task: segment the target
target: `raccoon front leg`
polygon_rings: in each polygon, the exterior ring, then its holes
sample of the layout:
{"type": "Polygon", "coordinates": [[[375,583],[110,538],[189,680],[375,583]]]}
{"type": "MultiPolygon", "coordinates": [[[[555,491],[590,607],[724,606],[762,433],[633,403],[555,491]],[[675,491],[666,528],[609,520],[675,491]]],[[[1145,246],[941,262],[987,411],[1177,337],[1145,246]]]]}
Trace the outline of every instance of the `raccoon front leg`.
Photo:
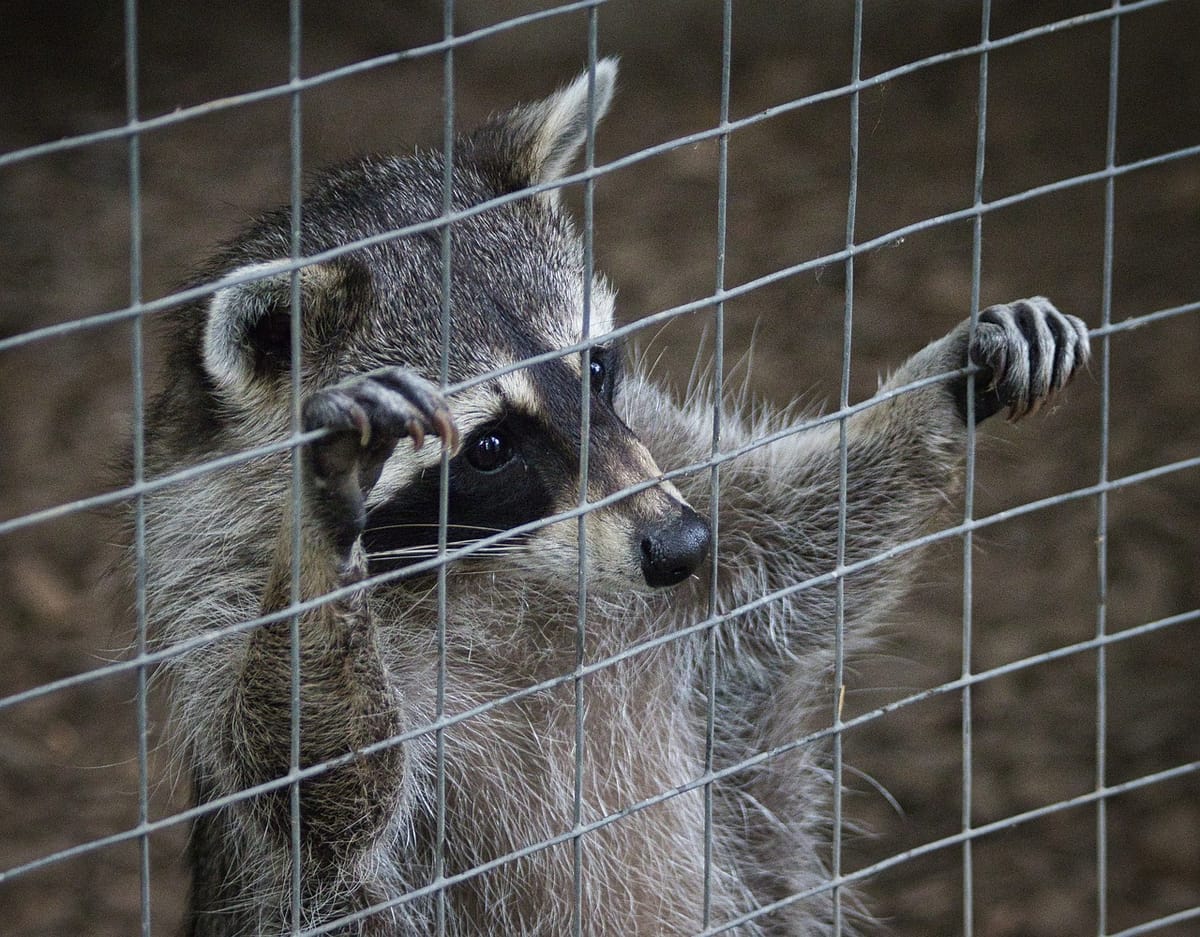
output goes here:
{"type": "MultiPolygon", "coordinates": [[[[1005,409],[1013,422],[1033,413],[1065,387],[1089,358],[1088,328],[1080,319],[1060,313],[1048,299],[1040,297],[989,307],[979,315],[974,334],[966,320],[944,338],[933,343],[907,361],[880,390],[881,401],[848,420],[846,564],[863,562],[882,550],[919,535],[959,486],[966,448],[968,415],[973,414],[976,424],[1005,409]],[[906,392],[902,388],[958,371],[949,381],[931,383],[906,392]],[[974,406],[968,406],[967,393],[974,386],[974,406]],[[972,380],[962,371],[976,369],[972,380]]],[[[873,580],[880,579],[868,569],[861,573],[868,590],[889,599],[900,594],[900,588],[878,586],[873,580]]],[[[828,526],[824,533],[826,542],[837,535],[828,526]]],[[[837,480],[826,480],[830,496],[837,480]]],[[[882,577],[895,572],[883,565],[882,577]]],[[[916,561],[911,551],[903,564],[916,561]]],[[[833,458],[833,439],[828,444],[833,458]]]]}
{"type": "MultiPolygon", "coordinates": [[[[847,419],[843,565],[864,564],[846,577],[844,614],[849,625],[871,621],[900,595],[916,554],[911,550],[886,563],[871,563],[871,558],[920,534],[958,488],[966,442],[967,366],[976,365],[974,414],[977,422],[1007,407],[1015,420],[1033,411],[1062,388],[1088,359],[1087,329],[1079,319],[1059,313],[1048,300],[1039,298],[989,308],[980,314],[973,340],[967,321],[908,360],[880,390],[880,399],[847,419]]],[[[718,576],[724,608],[735,608],[763,595],[817,579],[818,585],[789,592],[778,601],[757,609],[740,621],[739,631],[792,646],[828,644],[836,611],[832,574],[838,565],[841,476],[840,431],[837,423],[828,423],[746,452],[720,466],[718,576]]],[[[648,426],[647,439],[662,465],[704,461],[710,443],[703,414],[666,410],[661,399],[635,392],[633,420],[648,426]]],[[[783,428],[778,419],[750,426],[727,413],[721,444],[726,450],[752,444],[754,438],[783,428]]],[[[696,507],[708,505],[708,476],[701,473],[679,486],[696,507]]]]}
{"type": "MultiPolygon", "coordinates": [[[[908,360],[880,390],[881,401],[849,418],[846,429],[845,566],[868,563],[874,556],[922,533],[960,486],[966,443],[966,419],[971,410],[978,422],[1008,407],[1012,419],[1021,419],[1063,388],[1088,358],[1088,329],[1079,319],[1061,314],[1047,299],[1039,298],[991,307],[980,314],[973,337],[967,321],[908,360]],[[901,388],[956,372],[956,376],[905,391],[901,388]],[[967,389],[974,383],[975,406],[967,407],[967,389]],[[971,383],[963,372],[972,364],[979,369],[971,383]]],[[[795,521],[804,560],[793,572],[812,577],[833,571],[837,561],[840,472],[839,430],[833,423],[810,439],[801,434],[788,446],[795,461],[793,482],[799,494],[785,513],[795,521]]],[[[893,562],[863,566],[846,580],[845,613],[851,625],[884,611],[900,594],[917,554],[911,550],[893,562]]],[[[827,598],[819,610],[826,621],[833,610],[828,590],[821,590],[827,598]]]]}
{"type": "MultiPolygon", "coordinates": [[[[305,602],[362,580],[367,565],[359,540],[365,519],[364,502],[398,440],[408,435],[418,447],[426,435],[435,433],[453,447],[457,435],[447,404],[434,386],[398,368],[345,387],[325,389],[308,398],[303,407],[304,431],[324,430],[325,435],[308,445],[302,455],[300,598],[305,602]]],[[[392,737],[400,730],[403,701],[395,696],[379,651],[376,627],[362,592],[356,591],[302,613],[299,622],[300,688],[299,732],[301,768],[316,765],[392,737]]],[[[300,783],[300,825],[307,884],[313,884],[314,868],[346,868],[355,855],[368,850],[394,813],[403,792],[403,748],[397,744],[306,778],[300,783]]],[[[289,771],[292,731],[291,626],[286,619],[257,628],[250,637],[236,692],[232,747],[242,786],[257,785],[285,775],[289,771]]],[[[267,614],[290,604],[293,539],[289,523],[283,524],[261,610],[267,614]]],[[[280,845],[289,842],[290,804],[286,787],[264,798],[268,830],[280,845]]]]}
{"type": "MultiPolygon", "coordinates": [[[[958,487],[966,449],[968,413],[981,420],[1007,407],[1015,420],[1033,411],[1066,384],[1088,358],[1088,333],[1081,320],[1060,314],[1047,300],[1037,299],[989,308],[980,315],[973,337],[967,321],[910,358],[881,389],[879,398],[846,420],[844,509],[842,505],[841,432],[833,422],[752,450],[720,467],[718,574],[723,611],[749,605],[749,610],[722,627],[735,639],[721,643],[718,690],[724,720],[731,726],[721,758],[729,764],[802,738],[816,725],[829,725],[826,709],[814,724],[814,706],[834,696],[827,692],[839,606],[836,572],[842,563],[843,635],[849,649],[876,624],[912,581],[918,551],[909,549],[884,562],[876,558],[926,531],[958,487]],[[772,591],[780,598],[765,605],[753,601],[772,591]],[[839,530],[844,516],[844,550],[839,558],[839,530]],[[969,364],[978,368],[972,383],[965,376],[969,364]],[[974,384],[974,406],[968,406],[967,389],[974,384]]],[[[827,816],[821,797],[825,784],[780,779],[820,777],[820,755],[803,746],[739,777],[738,786],[769,820],[751,848],[760,900],[771,901],[826,880],[828,874],[812,856],[824,833],[810,818],[827,816]],[[775,817],[796,817],[793,825],[777,824],[775,817]]],[[[778,421],[750,429],[731,420],[727,448],[750,443],[764,432],[784,428],[778,421]]],[[[689,495],[699,500],[709,479],[693,479],[689,495]]],[[[784,911],[778,931],[791,931],[784,911]]]]}

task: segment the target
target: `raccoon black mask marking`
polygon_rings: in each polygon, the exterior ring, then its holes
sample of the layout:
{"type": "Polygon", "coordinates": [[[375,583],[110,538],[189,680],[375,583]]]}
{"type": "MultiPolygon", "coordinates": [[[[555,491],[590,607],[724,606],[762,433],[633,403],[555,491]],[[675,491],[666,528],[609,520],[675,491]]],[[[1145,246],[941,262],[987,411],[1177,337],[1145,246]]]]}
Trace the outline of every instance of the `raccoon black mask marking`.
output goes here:
{"type": "MultiPolygon", "coordinates": [[[[557,360],[536,365],[526,371],[538,399],[530,410],[506,400],[498,416],[474,429],[463,441],[457,454],[450,460],[447,505],[447,545],[457,546],[540,520],[554,513],[563,493],[578,488],[581,426],[580,377],[557,360]]],[[[376,573],[397,569],[437,554],[441,466],[424,467],[412,481],[385,502],[369,511],[362,537],[371,572],[376,573]]],[[[711,536],[707,522],[683,503],[667,517],[643,520],[632,532],[640,551],[642,572],[647,584],[654,587],[676,585],[693,573],[706,556],[711,536]]],[[[623,437],[631,433],[612,408],[620,376],[620,348],[615,346],[597,346],[590,353],[589,372],[591,394],[589,447],[593,451],[623,449],[629,444],[623,437]]],[[[599,459],[588,478],[607,490],[619,490],[620,480],[611,476],[611,466],[599,459]]],[[[527,538],[521,534],[498,543],[493,553],[504,554],[509,543],[527,538]]]]}
{"type": "MultiPolygon", "coordinates": [[[[470,433],[450,462],[448,503],[449,543],[468,542],[552,515],[557,493],[568,488],[578,477],[579,451],[579,413],[525,412],[507,402],[502,412],[470,433]],[[551,420],[564,414],[575,433],[557,431],[551,420]]],[[[386,569],[405,565],[404,554],[417,559],[429,553],[415,548],[437,546],[440,476],[439,466],[424,468],[413,482],[368,514],[363,544],[373,568],[386,569]]],[[[568,410],[572,395],[579,402],[579,379],[568,372],[557,374],[555,391],[567,393],[562,410],[568,410]]],[[[566,372],[555,361],[537,367],[533,383],[548,372],[566,372]]]]}
{"type": "MultiPolygon", "coordinates": [[[[149,607],[162,647],[185,641],[194,649],[171,658],[173,721],[200,806],[191,841],[193,885],[187,932],[194,937],[320,932],[431,937],[440,921],[447,936],[594,934],[625,937],[696,934],[739,918],[742,937],[830,934],[836,909],[823,856],[830,787],[820,747],[795,745],[824,715],[838,622],[852,654],[912,579],[917,552],[891,550],[925,530],[958,485],[970,415],[1024,417],[1063,388],[1089,355],[1087,327],[1040,297],[992,307],[912,356],[867,406],[837,425],[790,426],[791,417],[722,409],[721,461],[715,502],[708,470],[662,482],[663,470],[702,464],[712,455],[712,398],[676,402],[604,341],[613,323],[613,291],[585,268],[582,245],[551,189],[475,213],[466,210],[500,195],[561,180],[612,95],[616,63],[609,61],[547,99],[499,116],[455,145],[451,266],[449,382],[470,386],[447,398],[433,381],[441,369],[442,266],[437,237],[383,235],[440,216],[442,155],[363,159],[321,174],[304,202],[301,242],[306,257],[373,242],[300,271],[302,428],[315,434],[301,452],[301,489],[293,494],[289,453],[251,459],[146,493],[149,607]],[[587,501],[585,557],[575,520],[538,525],[447,566],[443,594],[418,575],[364,580],[436,553],[441,454],[426,435],[451,448],[447,537],[452,547],[577,507],[585,360],[576,352],[511,371],[512,364],[583,342],[585,285],[591,296],[587,501]],[[299,732],[300,855],[293,855],[289,786],[294,730],[299,732]],[[289,622],[295,538],[299,537],[302,613],[289,622]],[[293,721],[293,652],[300,657],[299,722],[293,721]],[[854,570],[837,593],[825,583],[840,564],[854,570]],[[708,511],[720,534],[710,580],[708,511]],[[579,603],[579,565],[586,559],[587,602],[579,603]],[[578,867],[569,839],[585,823],[578,867]],[[442,874],[440,911],[429,885],[442,874]],[[594,666],[574,682],[581,655],[594,666]],[[702,628],[714,611],[737,612],[702,628]]],[[[147,469],[158,476],[215,456],[286,439],[291,422],[289,218],[271,213],[231,243],[201,275],[216,292],[171,317],[162,390],[148,416],[147,469]]],[[[838,908],[852,914],[852,897],[840,882],[838,908]]]]}

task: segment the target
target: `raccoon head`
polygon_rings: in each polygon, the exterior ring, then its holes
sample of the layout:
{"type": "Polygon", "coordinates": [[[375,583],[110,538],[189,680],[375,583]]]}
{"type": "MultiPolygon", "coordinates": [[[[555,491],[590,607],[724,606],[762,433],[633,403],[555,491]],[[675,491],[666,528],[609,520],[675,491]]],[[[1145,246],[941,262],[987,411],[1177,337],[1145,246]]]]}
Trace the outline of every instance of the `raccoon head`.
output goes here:
{"type": "MultiPolygon", "coordinates": [[[[470,385],[449,399],[463,441],[449,463],[448,538],[451,548],[573,509],[579,502],[584,355],[545,356],[599,335],[588,356],[587,500],[598,501],[640,484],[642,489],[586,515],[589,581],[620,588],[676,585],[697,570],[709,549],[709,526],[666,480],[643,487],[663,474],[648,451],[617,413],[622,367],[621,348],[602,339],[612,329],[614,294],[602,277],[588,278],[582,243],[559,204],[558,189],[548,188],[478,211],[481,203],[561,180],[612,97],[616,63],[606,59],[596,66],[590,106],[587,75],[538,103],[508,111],[456,142],[453,157],[452,211],[464,214],[450,224],[448,381],[470,385]],[[537,355],[547,359],[515,370],[502,370],[537,355]],[[585,332],[584,309],[590,299],[590,324],[585,332]]],[[[326,172],[304,200],[301,240],[304,255],[335,254],[334,259],[304,267],[299,274],[302,384],[308,389],[348,380],[382,366],[400,365],[435,381],[441,370],[443,339],[443,155],[420,153],[406,158],[369,158],[326,172]],[[370,241],[339,254],[339,247],[370,241]]],[[[228,250],[217,271],[222,283],[209,301],[196,340],[204,382],[227,431],[242,439],[287,431],[293,275],[281,269],[288,235],[288,214],[269,215],[228,250]]],[[[437,553],[441,454],[400,445],[370,492],[363,542],[374,572],[403,567],[437,553]]],[[[579,572],[578,524],[573,520],[548,524],[501,541],[464,562],[487,563],[549,581],[575,583],[579,572]]]]}

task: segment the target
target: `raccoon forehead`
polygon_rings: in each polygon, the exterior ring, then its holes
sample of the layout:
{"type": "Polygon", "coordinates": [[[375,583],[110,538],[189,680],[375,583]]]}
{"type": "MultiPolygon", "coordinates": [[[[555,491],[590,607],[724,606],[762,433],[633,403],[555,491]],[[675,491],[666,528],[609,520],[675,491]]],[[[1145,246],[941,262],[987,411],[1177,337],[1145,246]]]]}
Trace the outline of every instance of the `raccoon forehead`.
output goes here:
{"type": "MultiPolygon", "coordinates": [[[[451,407],[461,436],[468,436],[476,429],[502,418],[506,412],[515,409],[527,412],[537,412],[543,408],[542,398],[527,370],[515,370],[499,374],[491,380],[456,394],[451,401],[451,407]]],[[[514,362],[499,363],[497,368],[502,368],[514,362]]]]}
{"type": "Polygon", "coordinates": [[[615,293],[603,277],[598,276],[594,278],[590,296],[585,295],[584,282],[580,280],[568,302],[569,307],[568,314],[544,323],[541,330],[542,336],[551,347],[569,347],[590,338],[602,337],[613,329],[615,314],[615,293]],[[588,306],[588,328],[585,336],[585,306],[588,306]]]}

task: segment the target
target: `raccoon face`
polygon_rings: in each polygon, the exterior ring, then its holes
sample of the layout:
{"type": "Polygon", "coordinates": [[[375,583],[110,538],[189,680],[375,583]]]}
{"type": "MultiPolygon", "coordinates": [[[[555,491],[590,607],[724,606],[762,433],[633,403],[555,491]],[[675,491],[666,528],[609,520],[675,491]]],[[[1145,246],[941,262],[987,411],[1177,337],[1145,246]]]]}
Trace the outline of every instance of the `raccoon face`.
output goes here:
{"type": "MultiPolygon", "coordinates": [[[[576,507],[580,483],[581,361],[575,358],[548,362],[504,376],[474,394],[467,407],[451,406],[471,420],[461,444],[449,465],[447,542],[453,546],[519,527],[576,507]]],[[[710,526],[685,503],[671,484],[665,481],[588,514],[586,532],[588,578],[592,584],[616,588],[672,586],[683,581],[697,569],[708,552],[710,526]]],[[[390,480],[372,495],[363,542],[374,571],[394,569],[437,554],[440,465],[432,459],[415,472],[401,460],[393,460],[392,472],[409,472],[403,481],[390,480]]],[[[587,500],[597,501],[661,475],[648,452],[612,408],[619,381],[620,356],[618,349],[599,347],[591,352],[587,500]]],[[[492,568],[521,571],[531,578],[568,584],[576,582],[580,560],[577,522],[571,519],[528,531],[481,551],[480,559],[492,568]]]]}
{"type": "MultiPolygon", "coordinates": [[[[586,271],[581,244],[551,189],[458,220],[451,227],[449,380],[456,384],[583,341],[586,271]]],[[[447,544],[451,549],[573,509],[580,503],[584,356],[571,353],[477,382],[449,398],[462,441],[449,463],[447,544]]],[[[302,383],[307,390],[350,379],[381,366],[401,365],[436,381],[441,361],[442,240],[437,229],[376,244],[300,271],[302,383]]],[[[226,283],[211,299],[196,340],[207,385],[231,435],[256,441],[287,431],[292,274],[271,271],[285,253],[287,217],[269,216],[226,253],[226,283]]],[[[457,143],[454,158],[454,209],[465,210],[491,198],[562,178],[586,138],[589,112],[586,75],[546,100],[504,114],[457,143]]],[[[585,535],[589,583],[620,588],[675,586],[698,569],[709,549],[710,526],[663,480],[587,514],[585,535]]],[[[441,215],[441,156],[420,154],[403,160],[367,159],[323,175],[303,204],[302,250],[307,256],[441,215]]],[[[417,451],[402,441],[368,495],[363,544],[375,572],[402,568],[437,554],[441,455],[433,445],[417,451]]],[[[588,357],[587,501],[596,502],[662,477],[654,459],[614,409],[621,382],[621,348],[600,343],[588,357]]],[[[579,523],[571,519],[520,532],[472,555],[467,561],[566,585],[578,581],[579,523]]],[[[598,276],[590,285],[591,336],[612,331],[613,293],[598,276]]],[[[596,66],[593,114],[601,116],[611,99],[616,64],[606,60],[596,66]]]]}

